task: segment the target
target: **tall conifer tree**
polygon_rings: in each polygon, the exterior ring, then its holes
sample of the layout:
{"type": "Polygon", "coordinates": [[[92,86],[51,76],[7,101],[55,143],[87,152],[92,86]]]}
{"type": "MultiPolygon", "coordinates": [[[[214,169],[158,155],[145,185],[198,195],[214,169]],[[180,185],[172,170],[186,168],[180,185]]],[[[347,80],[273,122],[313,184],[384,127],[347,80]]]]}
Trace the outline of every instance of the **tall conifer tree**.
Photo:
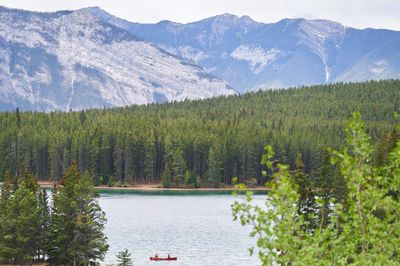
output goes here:
{"type": "Polygon", "coordinates": [[[62,180],[63,186],[57,189],[54,195],[53,225],[52,232],[53,246],[49,256],[49,261],[51,265],[88,265],[99,260],[103,260],[108,247],[104,233],[104,226],[106,221],[104,212],[101,209],[97,201],[98,195],[92,183],[91,177],[87,174],[81,175],[75,163],[73,163],[64,176],[62,180]]]}

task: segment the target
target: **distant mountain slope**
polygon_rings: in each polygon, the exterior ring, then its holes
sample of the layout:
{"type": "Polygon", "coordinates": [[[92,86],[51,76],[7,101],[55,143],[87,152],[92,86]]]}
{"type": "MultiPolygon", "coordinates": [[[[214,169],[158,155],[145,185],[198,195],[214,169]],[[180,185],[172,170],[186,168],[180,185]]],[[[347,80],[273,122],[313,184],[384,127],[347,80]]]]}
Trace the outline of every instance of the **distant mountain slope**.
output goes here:
{"type": "Polygon", "coordinates": [[[181,24],[168,21],[162,21],[156,24],[147,24],[131,23],[112,16],[98,8],[89,8],[90,12],[101,19],[126,30],[154,43],[172,53],[191,60],[200,65],[213,74],[228,81],[230,85],[241,91],[246,91],[261,88],[270,88],[327,83],[341,81],[358,81],[374,79],[400,78],[400,32],[396,31],[372,29],[359,30],[345,27],[338,23],[325,20],[287,19],[271,24],[258,23],[247,16],[239,17],[229,14],[225,14],[186,24],[181,24]]]}
{"type": "Polygon", "coordinates": [[[201,68],[140,39],[123,29],[103,21],[88,9],[50,13],[40,13],[0,8],[0,110],[10,110],[18,106],[25,110],[62,110],[132,105],[177,100],[204,98],[235,93],[226,82],[207,73],[201,68]]]}

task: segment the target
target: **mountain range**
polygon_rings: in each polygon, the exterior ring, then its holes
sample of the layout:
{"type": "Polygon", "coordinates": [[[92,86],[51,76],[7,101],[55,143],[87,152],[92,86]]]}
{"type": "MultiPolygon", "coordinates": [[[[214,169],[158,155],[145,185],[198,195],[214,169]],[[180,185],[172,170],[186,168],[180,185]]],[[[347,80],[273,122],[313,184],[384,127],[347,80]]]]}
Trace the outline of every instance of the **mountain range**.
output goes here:
{"type": "Polygon", "coordinates": [[[120,106],[189,99],[198,99],[261,89],[282,88],[294,86],[377,79],[400,78],[400,32],[382,29],[354,29],[328,20],[284,19],[276,23],[262,23],[254,21],[250,17],[225,14],[186,24],[164,21],[153,24],[134,23],[116,17],[97,7],[92,7],[73,11],[63,11],[51,13],[42,13],[0,8],[0,110],[10,110],[18,106],[27,110],[74,110],[87,108],[120,106]]]}
{"type": "Polygon", "coordinates": [[[12,110],[19,106],[22,110],[75,110],[99,107],[110,107],[189,99],[198,99],[237,93],[224,80],[214,77],[198,66],[174,55],[122,29],[102,21],[87,10],[67,11],[51,13],[40,13],[0,8],[0,110],[12,110]]]}
{"type": "Polygon", "coordinates": [[[231,14],[225,14],[186,24],[164,21],[154,24],[131,23],[112,16],[98,8],[90,8],[91,12],[101,19],[126,30],[157,45],[162,48],[172,53],[199,64],[210,73],[226,80],[233,87],[241,92],[259,89],[277,88],[294,86],[377,79],[400,78],[400,32],[382,29],[356,29],[344,26],[336,22],[326,20],[284,19],[276,23],[267,24],[254,21],[248,16],[239,17],[231,14]]]}

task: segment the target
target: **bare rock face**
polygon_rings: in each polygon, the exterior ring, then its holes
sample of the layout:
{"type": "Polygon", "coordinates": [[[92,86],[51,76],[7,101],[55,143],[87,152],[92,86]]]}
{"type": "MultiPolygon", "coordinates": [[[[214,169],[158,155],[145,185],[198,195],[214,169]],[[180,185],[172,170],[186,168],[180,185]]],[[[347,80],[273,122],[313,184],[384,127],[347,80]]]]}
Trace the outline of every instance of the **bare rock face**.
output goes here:
{"type": "Polygon", "coordinates": [[[74,110],[90,108],[122,106],[189,99],[198,99],[249,91],[260,89],[284,88],[293,86],[379,79],[400,78],[400,32],[381,29],[360,29],[349,28],[335,22],[324,20],[286,19],[270,24],[256,22],[247,16],[240,17],[225,14],[186,24],[164,21],[154,24],[133,23],[114,16],[97,7],[50,13],[42,13],[0,8],[0,110],[12,110],[19,106],[22,110],[74,110]]]}
{"type": "Polygon", "coordinates": [[[215,77],[193,63],[165,51],[150,43],[140,39],[124,29],[111,24],[94,15],[91,9],[50,13],[42,13],[0,8],[0,110],[11,110],[19,107],[23,110],[74,110],[90,108],[122,106],[189,99],[199,99],[221,95],[228,95],[236,93],[225,81],[215,77]]]}
{"type": "Polygon", "coordinates": [[[254,21],[247,16],[239,17],[227,14],[213,17],[196,22],[185,24],[181,24],[168,21],[162,21],[156,24],[148,24],[130,23],[108,15],[99,9],[92,9],[93,13],[143,38],[152,42],[170,52],[192,61],[200,65],[210,73],[224,79],[233,87],[241,92],[259,89],[279,88],[292,86],[321,84],[345,81],[362,81],[374,79],[400,78],[400,32],[380,29],[369,29],[361,30],[347,27],[335,22],[324,20],[284,19],[276,23],[265,24],[254,21]]]}

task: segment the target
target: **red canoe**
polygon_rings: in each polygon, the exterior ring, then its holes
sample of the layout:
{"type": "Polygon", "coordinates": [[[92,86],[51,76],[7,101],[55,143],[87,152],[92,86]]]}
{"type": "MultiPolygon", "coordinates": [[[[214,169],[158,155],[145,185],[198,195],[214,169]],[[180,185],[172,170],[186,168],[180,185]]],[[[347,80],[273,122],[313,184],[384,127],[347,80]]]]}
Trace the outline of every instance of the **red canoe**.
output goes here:
{"type": "Polygon", "coordinates": [[[150,260],[155,261],[173,261],[177,260],[177,257],[168,257],[164,258],[160,257],[150,257],[150,260]]]}

